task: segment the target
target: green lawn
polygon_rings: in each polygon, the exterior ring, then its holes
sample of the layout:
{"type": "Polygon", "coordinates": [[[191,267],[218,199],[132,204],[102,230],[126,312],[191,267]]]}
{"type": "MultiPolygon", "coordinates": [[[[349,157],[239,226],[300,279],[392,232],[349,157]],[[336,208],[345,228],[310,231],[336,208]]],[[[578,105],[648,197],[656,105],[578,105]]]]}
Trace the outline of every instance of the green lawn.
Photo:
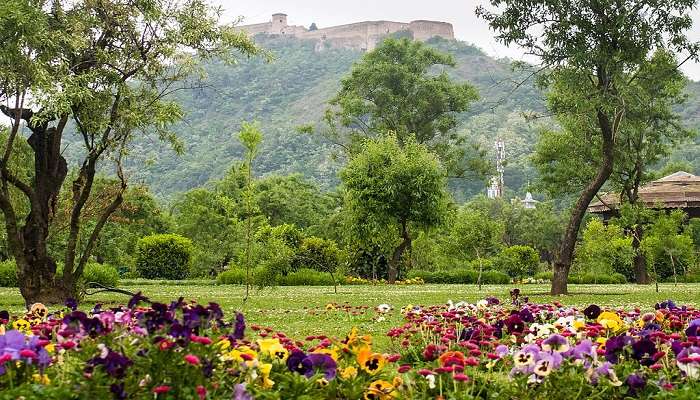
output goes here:
{"type": "MultiPolygon", "coordinates": [[[[141,290],[152,299],[165,302],[182,296],[205,303],[211,301],[218,302],[228,314],[238,310],[243,311],[249,322],[273,327],[293,337],[302,339],[308,335],[344,335],[353,326],[358,326],[362,332],[373,334],[380,347],[386,348],[389,344],[385,334],[389,328],[404,323],[398,309],[408,304],[419,305],[443,304],[449,300],[474,302],[487,296],[495,296],[503,300],[508,298],[509,291],[516,286],[500,285],[487,285],[479,292],[475,285],[353,286],[340,286],[336,295],[331,287],[279,287],[253,291],[246,305],[242,303],[244,287],[207,285],[202,282],[182,282],[185,284],[128,285],[121,288],[132,291],[141,290]],[[385,302],[396,308],[382,321],[375,321],[378,315],[372,308],[385,302]],[[330,303],[339,303],[338,309],[327,311],[325,306],[330,303]],[[344,309],[343,304],[351,306],[370,306],[365,310],[354,308],[344,309]]],[[[655,302],[671,298],[679,304],[700,306],[700,284],[662,284],[657,294],[653,286],[619,285],[569,285],[572,295],[555,297],[548,295],[548,285],[520,285],[521,291],[534,302],[549,302],[555,299],[564,304],[584,306],[593,303],[603,306],[638,306],[644,309],[652,309],[655,302]]],[[[23,301],[17,289],[0,288],[0,308],[18,312],[23,309],[23,301]]],[[[125,295],[101,293],[87,298],[86,305],[98,302],[108,305],[124,303],[129,299],[125,295]]]]}

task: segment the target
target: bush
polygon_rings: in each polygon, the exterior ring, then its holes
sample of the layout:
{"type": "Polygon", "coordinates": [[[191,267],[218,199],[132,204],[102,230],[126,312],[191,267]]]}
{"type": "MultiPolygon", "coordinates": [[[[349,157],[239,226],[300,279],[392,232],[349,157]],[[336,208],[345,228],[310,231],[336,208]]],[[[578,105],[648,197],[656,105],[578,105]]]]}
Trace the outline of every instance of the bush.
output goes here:
{"type": "Polygon", "coordinates": [[[279,276],[276,283],[280,286],[333,286],[333,281],[329,273],[325,272],[320,272],[312,269],[302,268],[285,276],[279,276]]]}
{"type": "Polygon", "coordinates": [[[547,272],[541,272],[534,275],[534,279],[539,280],[544,280],[551,281],[553,278],[553,272],[549,271],[545,271],[547,272]]]}
{"type": "Polygon", "coordinates": [[[616,273],[610,275],[604,274],[587,273],[582,275],[570,275],[568,279],[568,283],[575,284],[623,284],[627,282],[627,281],[624,275],[616,273]]]}
{"type": "MultiPolygon", "coordinates": [[[[290,273],[285,276],[279,274],[272,277],[268,276],[268,272],[263,268],[256,268],[255,271],[251,271],[252,275],[252,282],[261,287],[260,281],[263,280],[266,285],[270,285],[275,284],[279,286],[333,286],[333,281],[329,273],[316,271],[312,269],[304,268],[298,270],[290,273]]],[[[233,268],[220,273],[217,277],[217,284],[236,284],[238,285],[245,284],[246,273],[244,269],[238,268],[233,268]]]]}
{"type": "Polygon", "coordinates": [[[157,234],[155,235],[147,236],[139,240],[137,244],[136,265],[136,269],[143,278],[152,279],[170,279],[174,280],[186,278],[189,273],[192,261],[193,246],[191,241],[184,237],[173,234],[157,234]]]}
{"type": "Polygon", "coordinates": [[[328,272],[335,273],[341,262],[341,252],[334,241],[315,237],[308,237],[303,240],[293,262],[293,269],[298,270],[302,268],[307,268],[323,272],[328,272]]]}
{"type": "Polygon", "coordinates": [[[18,287],[18,280],[17,275],[16,264],[14,260],[7,260],[0,262],[0,287],[18,287]]]}
{"type": "MultiPolygon", "coordinates": [[[[408,273],[408,279],[421,278],[425,283],[442,284],[476,284],[478,279],[479,272],[471,269],[453,269],[455,270],[437,271],[433,271],[413,270],[408,273]]],[[[510,283],[510,277],[502,272],[490,270],[487,270],[482,272],[482,284],[505,284],[510,283]]]]}
{"type": "Polygon", "coordinates": [[[85,266],[81,280],[82,282],[86,283],[93,282],[98,283],[104,286],[115,287],[119,284],[119,274],[116,268],[107,264],[101,264],[94,262],[90,262],[85,266]]]}
{"type": "Polygon", "coordinates": [[[262,227],[258,230],[255,235],[256,240],[262,242],[267,242],[272,238],[281,240],[286,245],[294,249],[300,247],[304,238],[303,234],[294,224],[284,224],[273,227],[269,226],[262,227]]]}
{"type": "Polygon", "coordinates": [[[528,246],[517,245],[515,246],[507,247],[499,254],[498,258],[499,270],[506,273],[512,278],[520,278],[531,277],[535,274],[539,264],[539,255],[536,250],[528,246]]]}

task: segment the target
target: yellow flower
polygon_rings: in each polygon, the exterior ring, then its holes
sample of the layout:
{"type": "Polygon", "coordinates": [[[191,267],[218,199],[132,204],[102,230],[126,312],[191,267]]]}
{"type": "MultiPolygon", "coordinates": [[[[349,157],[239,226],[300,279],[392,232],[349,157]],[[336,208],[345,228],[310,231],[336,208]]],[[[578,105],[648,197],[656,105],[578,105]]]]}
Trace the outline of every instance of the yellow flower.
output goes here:
{"type": "Polygon", "coordinates": [[[364,394],[364,400],[390,400],[398,397],[398,393],[394,390],[394,386],[390,382],[382,380],[378,380],[371,383],[367,389],[364,394]]]}
{"type": "Polygon", "coordinates": [[[222,360],[227,361],[233,361],[239,364],[245,362],[247,366],[252,366],[255,362],[257,357],[257,353],[253,350],[246,346],[242,346],[233,349],[226,353],[222,354],[222,360]]]}
{"type": "Polygon", "coordinates": [[[328,355],[334,359],[336,361],[338,361],[339,354],[337,349],[335,348],[320,348],[313,351],[313,353],[324,354],[328,355]]]}
{"type": "Polygon", "coordinates": [[[265,388],[271,388],[274,384],[275,382],[270,379],[269,376],[272,368],[272,364],[266,363],[264,364],[259,364],[258,367],[258,371],[260,372],[262,380],[262,386],[265,388]]]}
{"type": "Polygon", "coordinates": [[[36,373],[32,375],[32,378],[35,383],[38,383],[44,385],[49,385],[51,382],[50,378],[45,374],[40,374],[36,373]]]}
{"type": "Polygon", "coordinates": [[[336,305],[333,303],[328,303],[325,307],[326,310],[328,311],[332,311],[336,309],[336,305]]]}
{"type": "Polygon", "coordinates": [[[276,337],[269,339],[260,339],[257,341],[260,348],[261,353],[267,354],[274,359],[285,361],[288,356],[288,352],[276,337]]]}
{"type": "Polygon", "coordinates": [[[581,319],[575,319],[572,325],[576,330],[581,330],[585,328],[585,320],[581,319]]]}
{"type": "Polygon", "coordinates": [[[345,368],[340,370],[340,377],[344,380],[352,379],[356,377],[358,372],[357,368],[353,367],[354,366],[349,366],[345,368]]]}
{"type": "Polygon", "coordinates": [[[54,343],[50,343],[44,347],[48,353],[54,353],[55,349],[55,345],[54,343]]]}
{"type": "Polygon", "coordinates": [[[616,313],[606,311],[600,314],[597,319],[597,322],[606,329],[614,332],[619,330],[624,327],[624,323],[616,313]]]}
{"type": "Polygon", "coordinates": [[[320,387],[324,387],[328,385],[329,383],[330,382],[326,379],[324,378],[320,378],[316,380],[316,382],[320,387]]]}
{"type": "Polygon", "coordinates": [[[223,339],[215,344],[216,347],[223,351],[231,347],[231,344],[229,340],[227,339],[223,339]]]}
{"type": "Polygon", "coordinates": [[[5,333],[5,327],[4,325],[0,325],[0,335],[4,335],[5,333]]]}
{"type": "Polygon", "coordinates": [[[367,335],[359,335],[356,327],[352,327],[351,331],[346,337],[345,344],[347,349],[356,354],[365,348],[371,346],[371,336],[367,335]]]}
{"type": "Polygon", "coordinates": [[[380,372],[386,362],[386,361],[382,354],[376,353],[372,353],[370,348],[367,347],[360,352],[357,357],[357,360],[360,366],[360,368],[372,375],[380,372]]]}
{"type": "Polygon", "coordinates": [[[31,325],[27,320],[23,319],[19,319],[15,321],[14,321],[12,325],[14,329],[15,329],[25,334],[32,334],[31,325]]]}
{"type": "Polygon", "coordinates": [[[29,308],[29,313],[33,316],[42,320],[48,316],[48,310],[46,306],[44,304],[40,303],[35,303],[29,308]]]}

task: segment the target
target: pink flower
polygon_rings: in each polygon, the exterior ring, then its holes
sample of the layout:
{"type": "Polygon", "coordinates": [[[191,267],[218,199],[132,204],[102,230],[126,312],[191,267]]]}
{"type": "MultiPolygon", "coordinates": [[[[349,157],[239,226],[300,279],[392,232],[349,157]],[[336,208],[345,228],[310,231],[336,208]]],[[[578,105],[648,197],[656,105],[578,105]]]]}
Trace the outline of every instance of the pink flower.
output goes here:
{"type": "Polygon", "coordinates": [[[460,373],[453,375],[453,379],[460,382],[466,382],[470,379],[469,378],[467,375],[460,373]]]}
{"type": "Polygon", "coordinates": [[[166,393],[171,390],[171,387],[166,385],[160,385],[162,386],[158,386],[152,389],[152,392],[156,394],[161,394],[166,393]]]}
{"type": "Polygon", "coordinates": [[[71,340],[69,340],[60,344],[60,346],[64,349],[68,350],[74,348],[76,345],[76,343],[71,340]]]}
{"type": "Polygon", "coordinates": [[[192,334],[190,338],[193,342],[205,345],[209,345],[213,342],[212,341],[210,338],[202,336],[193,335],[192,334]]]}
{"type": "Polygon", "coordinates": [[[196,387],[196,392],[198,395],[200,400],[204,400],[206,397],[207,391],[205,387],[201,385],[200,385],[196,387]]]}
{"type": "Polygon", "coordinates": [[[20,351],[19,354],[22,358],[28,358],[35,359],[38,357],[37,353],[32,350],[28,349],[24,349],[20,351]]]}
{"type": "Polygon", "coordinates": [[[403,364],[398,368],[398,372],[400,373],[404,373],[409,371],[412,368],[411,365],[407,364],[403,364]]]}
{"type": "Polygon", "coordinates": [[[2,354],[4,355],[0,356],[0,365],[2,365],[11,360],[12,358],[13,357],[9,354],[2,354]]]}
{"type": "Polygon", "coordinates": [[[188,363],[192,365],[197,365],[200,363],[200,359],[195,355],[191,354],[188,354],[184,356],[184,360],[188,363]]]}

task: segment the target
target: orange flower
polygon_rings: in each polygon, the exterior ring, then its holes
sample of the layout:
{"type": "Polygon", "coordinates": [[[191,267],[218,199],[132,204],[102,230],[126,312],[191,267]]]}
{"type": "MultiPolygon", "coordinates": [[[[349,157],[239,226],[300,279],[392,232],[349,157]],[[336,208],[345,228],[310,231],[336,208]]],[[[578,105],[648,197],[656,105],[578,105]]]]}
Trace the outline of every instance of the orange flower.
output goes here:
{"type": "Polygon", "coordinates": [[[465,358],[464,354],[458,351],[450,351],[442,354],[439,358],[440,365],[443,367],[447,367],[455,365],[465,366],[465,358]]]}
{"type": "Polygon", "coordinates": [[[360,351],[357,357],[357,360],[361,368],[362,369],[372,375],[378,373],[385,365],[386,361],[383,355],[379,353],[372,353],[370,348],[367,347],[360,351]]]}

